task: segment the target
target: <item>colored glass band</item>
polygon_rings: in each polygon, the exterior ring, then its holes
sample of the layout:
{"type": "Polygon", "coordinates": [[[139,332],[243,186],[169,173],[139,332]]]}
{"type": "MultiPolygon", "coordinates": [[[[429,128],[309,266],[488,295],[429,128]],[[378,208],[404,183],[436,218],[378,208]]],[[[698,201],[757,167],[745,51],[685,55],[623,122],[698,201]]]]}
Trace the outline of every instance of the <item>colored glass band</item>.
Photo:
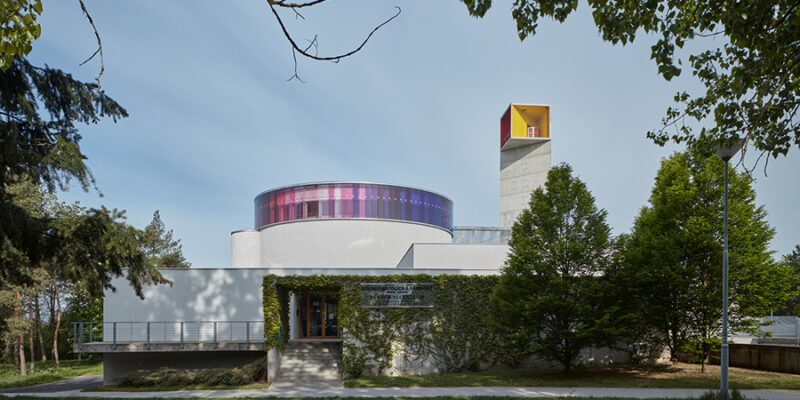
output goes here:
{"type": "Polygon", "coordinates": [[[281,188],[262,193],[255,198],[255,228],[259,229],[272,224],[292,221],[312,219],[385,219],[421,223],[440,227],[452,233],[452,201],[441,195],[424,190],[392,185],[369,183],[344,183],[330,183],[310,184],[281,188]]]}

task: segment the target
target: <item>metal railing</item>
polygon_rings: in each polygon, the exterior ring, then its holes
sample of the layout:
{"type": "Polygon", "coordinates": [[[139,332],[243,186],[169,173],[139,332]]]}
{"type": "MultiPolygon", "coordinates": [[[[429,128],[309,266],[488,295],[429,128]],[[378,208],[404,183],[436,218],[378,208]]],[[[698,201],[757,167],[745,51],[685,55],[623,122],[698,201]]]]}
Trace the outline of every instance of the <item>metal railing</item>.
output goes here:
{"type": "Polygon", "coordinates": [[[110,343],[115,350],[118,343],[145,343],[146,348],[150,349],[151,344],[166,343],[178,343],[183,350],[185,343],[212,343],[215,349],[220,342],[235,342],[258,343],[264,341],[264,321],[160,321],[138,322],[93,322],[73,322],[73,342],[81,351],[84,344],[92,342],[110,343]]]}

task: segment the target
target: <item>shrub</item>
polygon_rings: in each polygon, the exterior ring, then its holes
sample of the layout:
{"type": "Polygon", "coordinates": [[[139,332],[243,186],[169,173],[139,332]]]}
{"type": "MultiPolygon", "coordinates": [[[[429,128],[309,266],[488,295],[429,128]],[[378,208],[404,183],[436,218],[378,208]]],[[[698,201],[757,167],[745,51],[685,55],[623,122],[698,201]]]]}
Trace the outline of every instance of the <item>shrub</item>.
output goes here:
{"type": "Polygon", "coordinates": [[[366,358],[365,351],[355,346],[346,346],[347,357],[343,357],[343,373],[350,378],[358,378],[362,376],[366,368],[366,358]]]}
{"type": "Polygon", "coordinates": [[[720,391],[712,391],[705,394],[701,396],[698,400],[748,400],[742,393],[735,389],[734,390],[730,390],[727,398],[722,395],[720,391]]]}
{"type": "Polygon", "coordinates": [[[185,370],[177,370],[169,368],[162,368],[156,371],[138,372],[124,375],[117,379],[115,383],[120,386],[127,387],[174,387],[194,385],[225,386],[238,386],[250,384],[263,380],[266,374],[266,359],[260,359],[238,368],[218,368],[195,371],[185,370]]]}

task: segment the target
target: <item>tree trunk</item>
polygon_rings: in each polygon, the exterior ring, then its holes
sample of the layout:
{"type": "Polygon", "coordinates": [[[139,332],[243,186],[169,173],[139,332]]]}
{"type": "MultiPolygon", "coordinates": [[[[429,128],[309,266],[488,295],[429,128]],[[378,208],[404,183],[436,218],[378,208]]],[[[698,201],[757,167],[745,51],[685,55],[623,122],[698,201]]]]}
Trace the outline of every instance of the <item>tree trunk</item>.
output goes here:
{"type": "Polygon", "coordinates": [[[26,363],[26,359],[24,349],[24,337],[22,334],[18,337],[18,341],[20,349],[19,353],[20,361],[20,372],[21,376],[27,376],[26,363]]]}
{"type": "MultiPolygon", "coordinates": [[[[24,348],[24,339],[23,332],[25,331],[20,331],[20,335],[19,335],[17,340],[19,349],[19,368],[21,376],[27,376],[26,363],[24,348]]],[[[21,293],[17,290],[16,295],[15,313],[19,322],[23,320],[22,314],[21,293]]]]}
{"type": "Polygon", "coordinates": [[[10,342],[13,342],[13,347],[14,355],[13,353],[14,368],[15,370],[19,370],[19,344],[16,338],[12,338],[10,342]]]}
{"type": "Polygon", "coordinates": [[[38,338],[40,348],[41,358],[41,362],[46,362],[47,358],[46,357],[46,351],[43,338],[41,326],[41,317],[39,301],[39,296],[35,296],[34,300],[35,310],[35,327],[38,338]]]}
{"type": "Polygon", "coordinates": [[[28,304],[29,329],[29,336],[30,358],[30,371],[32,374],[35,373],[35,362],[34,333],[34,315],[35,317],[33,302],[33,294],[29,295],[28,304]]]}
{"type": "Polygon", "coordinates": [[[49,301],[49,326],[51,333],[55,328],[55,315],[56,317],[55,306],[56,302],[54,293],[56,292],[56,285],[55,278],[53,285],[48,291],[49,301]]]}
{"type": "Polygon", "coordinates": [[[57,280],[54,284],[54,290],[56,306],[55,308],[56,316],[55,321],[55,326],[53,332],[53,355],[56,366],[56,370],[60,368],[58,349],[58,334],[60,327],[61,316],[61,312],[60,299],[58,289],[58,285],[57,280]]]}

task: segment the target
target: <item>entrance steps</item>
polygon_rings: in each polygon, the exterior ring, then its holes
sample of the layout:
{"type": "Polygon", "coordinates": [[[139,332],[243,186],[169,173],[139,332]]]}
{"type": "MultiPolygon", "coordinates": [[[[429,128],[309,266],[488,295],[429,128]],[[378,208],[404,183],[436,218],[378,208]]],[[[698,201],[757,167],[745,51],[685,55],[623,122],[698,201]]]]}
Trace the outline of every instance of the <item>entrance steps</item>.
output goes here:
{"type": "Polygon", "coordinates": [[[341,342],[289,342],[282,352],[281,357],[278,378],[312,378],[341,377],[342,373],[341,365],[342,359],[341,342]]]}

